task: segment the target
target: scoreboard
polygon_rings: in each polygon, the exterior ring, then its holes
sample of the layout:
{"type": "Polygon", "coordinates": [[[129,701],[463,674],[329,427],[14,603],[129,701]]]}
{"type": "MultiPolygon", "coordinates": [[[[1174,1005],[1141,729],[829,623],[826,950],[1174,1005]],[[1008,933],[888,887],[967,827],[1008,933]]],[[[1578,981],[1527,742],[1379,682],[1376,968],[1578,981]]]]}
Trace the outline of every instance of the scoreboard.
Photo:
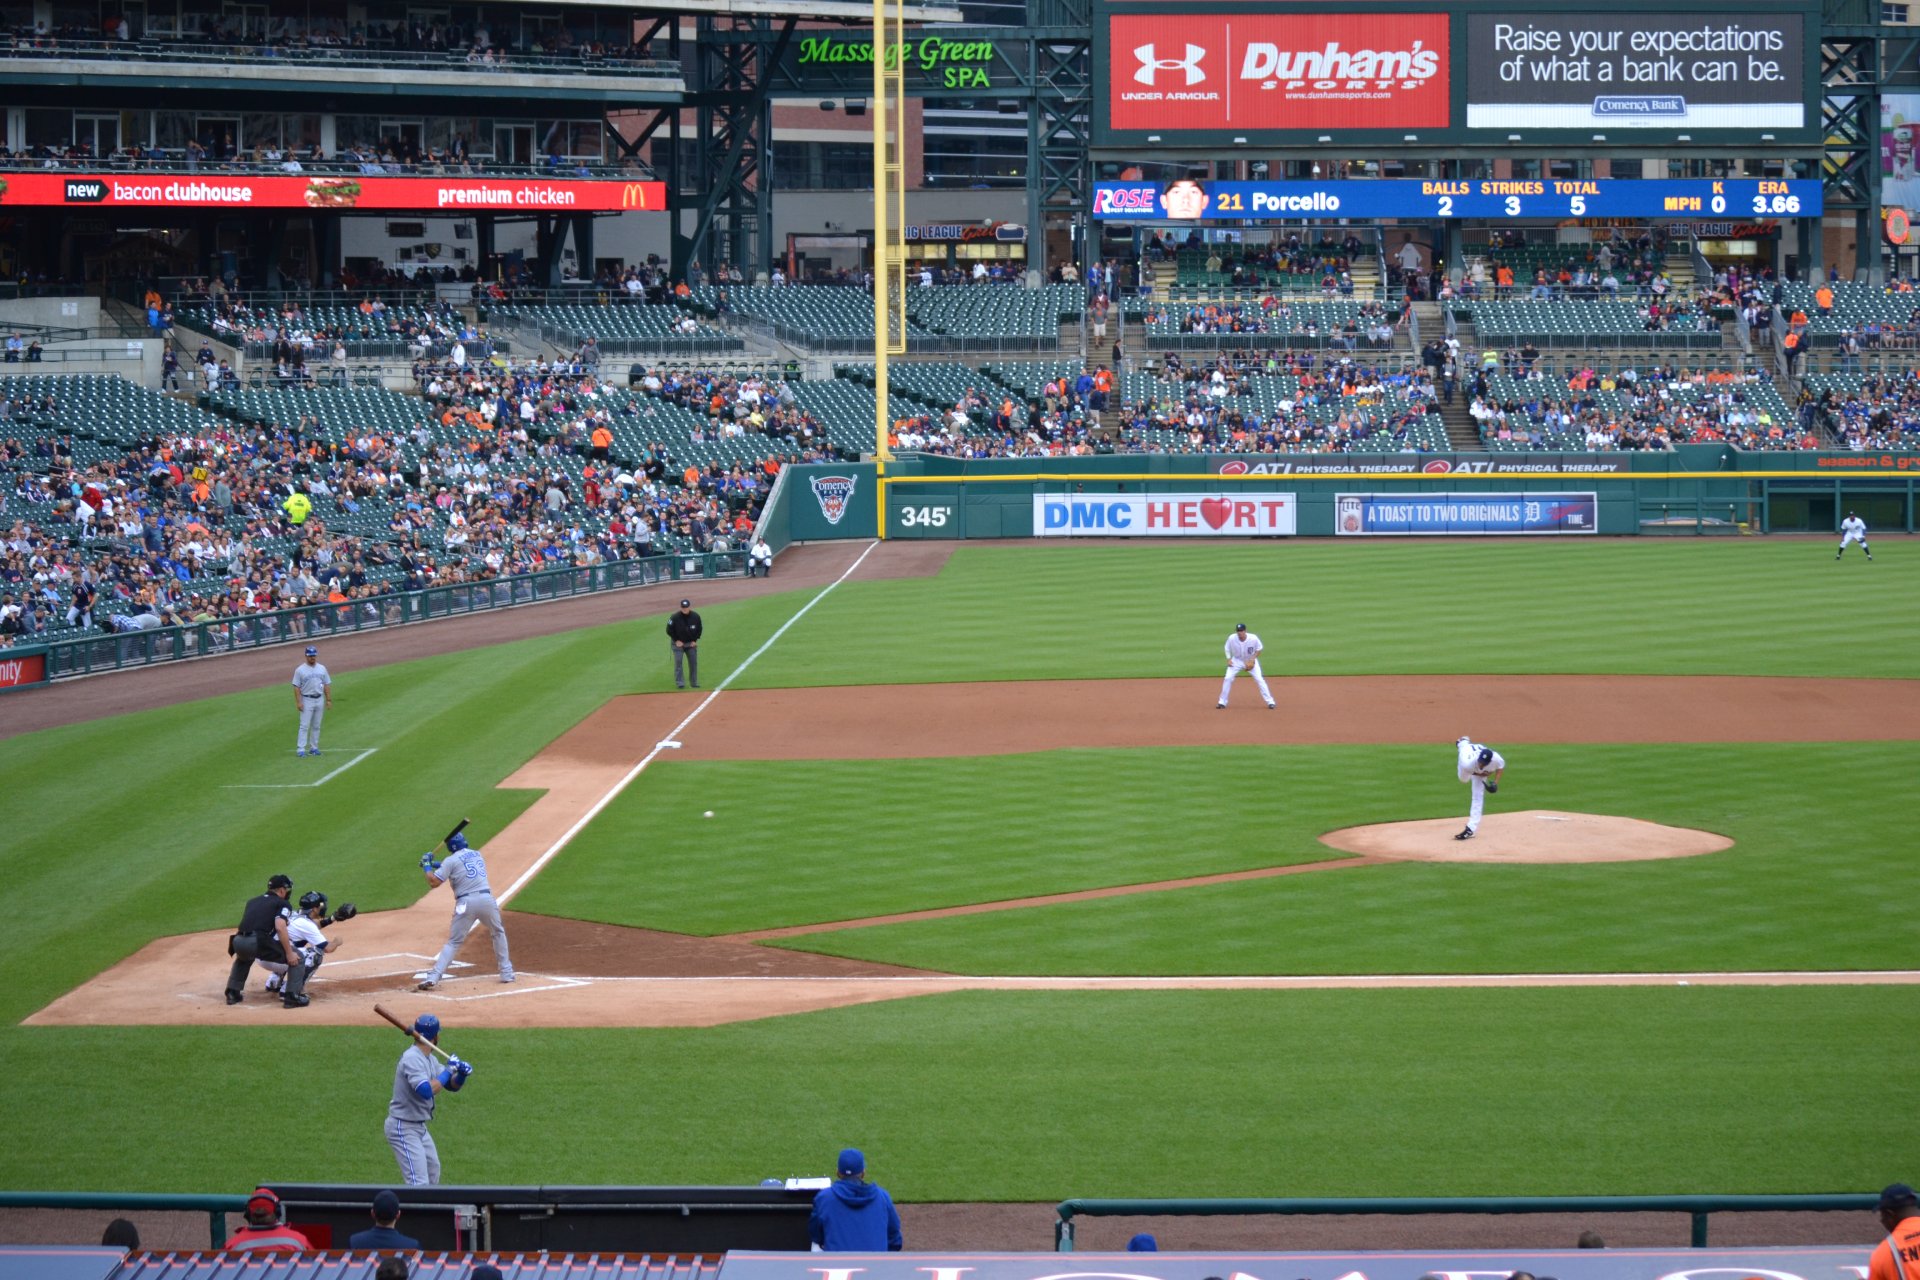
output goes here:
{"type": "Polygon", "coordinates": [[[1635,180],[1629,179],[1385,180],[1255,182],[1185,180],[1169,183],[1099,181],[1094,190],[1093,217],[1106,220],[1218,222],[1337,219],[1561,219],[1580,218],[1688,219],[1709,218],[1752,219],[1818,217],[1823,213],[1822,185],[1818,180],[1766,179],[1635,180]]]}

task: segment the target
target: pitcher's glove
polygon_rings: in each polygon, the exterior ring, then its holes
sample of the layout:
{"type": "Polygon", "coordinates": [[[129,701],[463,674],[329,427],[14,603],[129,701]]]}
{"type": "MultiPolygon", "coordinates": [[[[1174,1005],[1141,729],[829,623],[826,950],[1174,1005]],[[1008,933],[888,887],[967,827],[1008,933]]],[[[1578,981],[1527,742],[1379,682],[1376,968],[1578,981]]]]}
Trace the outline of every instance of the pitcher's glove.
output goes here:
{"type": "Polygon", "coordinates": [[[1494,781],[1490,780],[1485,783],[1485,791],[1489,794],[1495,794],[1498,790],[1498,783],[1494,781]]]}

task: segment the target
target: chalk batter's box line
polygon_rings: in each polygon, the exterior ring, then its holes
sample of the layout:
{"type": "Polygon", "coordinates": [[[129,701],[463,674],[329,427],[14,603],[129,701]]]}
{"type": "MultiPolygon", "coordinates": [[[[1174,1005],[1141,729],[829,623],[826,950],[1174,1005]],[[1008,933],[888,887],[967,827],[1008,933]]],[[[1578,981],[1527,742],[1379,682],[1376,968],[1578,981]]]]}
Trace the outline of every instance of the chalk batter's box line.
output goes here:
{"type": "MultiPolygon", "coordinates": [[[[419,997],[453,1003],[458,1003],[569,990],[592,985],[593,979],[533,974],[521,970],[514,984],[496,984],[500,989],[467,995],[454,995],[445,990],[445,985],[430,991],[418,993],[419,997]],[[546,985],[533,985],[528,982],[529,978],[546,985]]],[[[492,982],[491,978],[478,974],[452,980],[458,982],[492,982]]]]}
{"type": "Polygon", "coordinates": [[[353,758],[320,778],[311,782],[268,784],[222,784],[221,789],[293,789],[318,787],[338,776],[359,763],[372,754],[377,752],[378,748],[335,748],[341,752],[359,752],[353,758]]]}

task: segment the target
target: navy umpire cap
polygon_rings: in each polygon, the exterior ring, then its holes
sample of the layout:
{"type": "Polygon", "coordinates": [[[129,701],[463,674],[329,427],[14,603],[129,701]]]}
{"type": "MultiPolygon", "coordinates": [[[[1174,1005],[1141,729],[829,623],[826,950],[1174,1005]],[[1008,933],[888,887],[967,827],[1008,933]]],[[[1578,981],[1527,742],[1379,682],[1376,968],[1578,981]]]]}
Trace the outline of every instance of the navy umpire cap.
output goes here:
{"type": "Polygon", "coordinates": [[[306,656],[317,656],[318,651],[316,646],[308,646],[305,650],[306,656]]]}
{"type": "Polygon", "coordinates": [[[691,603],[690,599],[683,599],[679,602],[681,608],[691,608],[691,603]]]}
{"type": "Polygon", "coordinates": [[[277,874],[269,878],[268,885],[269,891],[284,888],[290,890],[294,886],[291,878],[283,874],[277,874]]]}

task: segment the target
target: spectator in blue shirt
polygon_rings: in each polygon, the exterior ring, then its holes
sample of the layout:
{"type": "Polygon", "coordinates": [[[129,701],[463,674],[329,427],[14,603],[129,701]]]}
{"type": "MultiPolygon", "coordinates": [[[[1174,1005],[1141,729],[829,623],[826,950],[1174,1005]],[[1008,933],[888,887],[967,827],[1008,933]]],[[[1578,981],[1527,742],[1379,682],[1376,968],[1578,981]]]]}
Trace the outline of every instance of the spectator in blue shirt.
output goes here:
{"type": "Polygon", "coordinates": [[[828,1252],[878,1252],[903,1250],[903,1239],[899,1217],[887,1191],[865,1180],[865,1160],[861,1150],[849,1148],[840,1152],[837,1162],[837,1180],[816,1195],[809,1224],[809,1237],[818,1250],[828,1252]]]}

